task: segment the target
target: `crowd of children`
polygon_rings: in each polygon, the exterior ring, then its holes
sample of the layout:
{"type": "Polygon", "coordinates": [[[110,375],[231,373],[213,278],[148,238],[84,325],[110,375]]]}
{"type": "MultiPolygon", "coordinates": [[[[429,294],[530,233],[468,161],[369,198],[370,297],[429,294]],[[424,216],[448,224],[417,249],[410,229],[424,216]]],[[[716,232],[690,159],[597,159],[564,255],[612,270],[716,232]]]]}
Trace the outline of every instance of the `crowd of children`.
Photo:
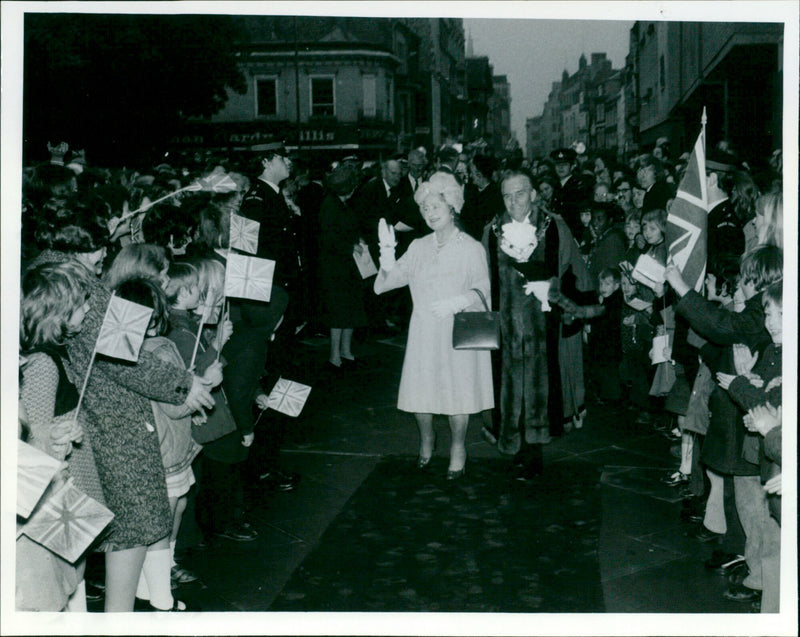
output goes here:
{"type": "MultiPolygon", "coordinates": [[[[699,542],[712,543],[715,549],[705,566],[728,576],[731,585],[724,596],[770,613],[778,610],[780,534],[780,452],[778,440],[781,429],[782,203],[780,191],[773,185],[773,190],[760,196],[756,193],[746,207],[739,196],[739,209],[749,209],[750,217],[719,209],[729,205],[728,195],[711,202],[708,229],[708,270],[703,295],[690,286],[668,256],[666,243],[667,211],[657,208],[642,213],[634,208],[617,217],[616,228],[609,229],[606,207],[591,216],[584,252],[590,265],[594,259],[598,266],[598,305],[584,306],[589,388],[597,401],[620,409],[622,425],[639,429],[652,426],[676,443],[671,450],[681,464],[664,476],[663,483],[681,490],[684,521],[698,525],[690,532],[699,542]],[[617,248],[618,267],[607,267],[609,256],[602,240],[611,230],[626,238],[625,250],[617,248]],[[638,275],[641,254],[651,258],[664,270],[660,279],[653,281],[638,275]],[[724,489],[734,489],[735,511],[725,511],[724,489]],[[735,538],[744,535],[743,546],[735,538]]],[[[710,190],[723,188],[722,183],[743,183],[732,164],[707,170],[710,190]]]]}

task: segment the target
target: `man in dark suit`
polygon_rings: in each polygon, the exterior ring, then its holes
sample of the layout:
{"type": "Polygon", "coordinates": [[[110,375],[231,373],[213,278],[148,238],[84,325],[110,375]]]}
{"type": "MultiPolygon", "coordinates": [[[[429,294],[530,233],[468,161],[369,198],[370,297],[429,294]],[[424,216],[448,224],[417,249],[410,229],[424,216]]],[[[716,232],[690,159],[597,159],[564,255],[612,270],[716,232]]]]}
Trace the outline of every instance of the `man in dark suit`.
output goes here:
{"type": "MultiPolygon", "coordinates": [[[[261,172],[242,201],[239,214],[260,223],[257,257],[276,261],[270,303],[243,300],[237,303],[241,318],[234,322],[234,333],[226,347],[237,355],[226,369],[224,382],[235,418],[253,418],[253,401],[262,391],[259,381],[267,366],[273,371],[285,369],[291,357],[296,325],[300,322],[296,309],[302,278],[299,250],[299,218],[289,209],[280,190],[280,183],[290,176],[291,162],[282,143],[275,142],[257,146],[261,172]],[[269,355],[267,360],[267,344],[272,337],[269,355]],[[230,396],[232,390],[235,394],[235,400],[230,396]],[[282,320],[282,329],[276,331],[282,320]],[[239,360],[249,364],[236,364],[239,360]]],[[[300,476],[282,471],[277,465],[278,454],[286,425],[279,415],[271,414],[264,418],[248,459],[248,470],[253,478],[272,488],[289,491],[296,487],[300,476]]]]}
{"type": "Polygon", "coordinates": [[[460,215],[460,220],[465,232],[480,242],[483,236],[485,226],[497,215],[502,214],[505,208],[499,185],[491,180],[498,164],[492,156],[478,154],[471,160],[468,167],[471,181],[465,186],[465,202],[460,215]]]}
{"type": "MultiPolygon", "coordinates": [[[[381,163],[381,175],[366,182],[353,196],[350,201],[359,218],[362,236],[368,245],[373,261],[377,264],[379,260],[378,237],[378,225],[381,218],[386,219],[387,223],[396,227],[401,237],[404,231],[411,230],[411,226],[402,222],[400,218],[408,213],[403,211],[403,199],[404,195],[401,185],[403,178],[402,168],[397,158],[390,158],[381,163]]],[[[366,293],[367,309],[372,328],[380,331],[388,328],[395,329],[396,325],[397,304],[399,300],[399,294],[391,293],[377,296],[372,293],[372,279],[370,279],[366,293]]],[[[410,189],[407,179],[405,185],[410,189]]]]}
{"type": "Polygon", "coordinates": [[[400,164],[396,159],[388,159],[381,164],[381,177],[374,177],[365,183],[352,197],[351,203],[358,214],[363,238],[368,243],[373,259],[377,264],[379,258],[377,232],[379,220],[383,218],[393,225],[397,222],[398,207],[402,194],[397,190],[402,178],[402,172],[400,164]]]}
{"type": "Polygon", "coordinates": [[[580,175],[574,174],[576,164],[577,154],[572,148],[562,148],[552,151],[550,155],[558,181],[553,197],[551,207],[552,211],[562,217],[567,224],[573,236],[578,237],[582,236],[583,229],[580,219],[579,211],[580,203],[587,199],[591,199],[591,185],[584,182],[580,175]]]}

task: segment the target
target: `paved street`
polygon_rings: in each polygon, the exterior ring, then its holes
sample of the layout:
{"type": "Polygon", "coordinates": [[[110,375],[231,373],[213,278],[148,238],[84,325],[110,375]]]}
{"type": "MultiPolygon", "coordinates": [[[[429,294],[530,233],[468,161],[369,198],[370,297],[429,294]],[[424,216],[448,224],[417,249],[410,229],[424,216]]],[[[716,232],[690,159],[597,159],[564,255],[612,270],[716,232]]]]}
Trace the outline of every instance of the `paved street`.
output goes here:
{"type": "MultiPolygon", "coordinates": [[[[396,456],[412,460],[416,455],[417,434],[412,416],[396,411],[395,400],[403,353],[401,338],[361,343],[356,351],[366,365],[333,377],[321,370],[327,358],[327,341],[319,337],[305,341],[297,357],[307,375],[316,379],[310,400],[281,452],[284,466],[303,475],[298,490],[286,493],[251,492],[249,518],[260,534],[256,541],[243,544],[222,540],[190,555],[184,563],[202,576],[202,582],[183,586],[177,596],[203,611],[267,611],[327,528],[382,458],[396,456]]],[[[545,450],[545,467],[577,461],[597,467],[601,482],[602,524],[599,535],[598,554],[605,612],[727,613],[748,612],[748,608],[721,598],[727,581],[702,566],[712,549],[687,535],[691,528],[679,520],[681,505],[675,489],[661,485],[658,480],[673,463],[668,440],[651,429],[630,433],[618,415],[591,404],[587,425],[553,441],[545,450]]],[[[482,440],[478,423],[472,422],[468,436],[469,466],[498,460],[497,450],[482,440]]],[[[446,449],[440,443],[433,466],[444,474],[446,449]]],[[[447,425],[444,420],[437,422],[440,440],[447,437],[447,425]]]]}

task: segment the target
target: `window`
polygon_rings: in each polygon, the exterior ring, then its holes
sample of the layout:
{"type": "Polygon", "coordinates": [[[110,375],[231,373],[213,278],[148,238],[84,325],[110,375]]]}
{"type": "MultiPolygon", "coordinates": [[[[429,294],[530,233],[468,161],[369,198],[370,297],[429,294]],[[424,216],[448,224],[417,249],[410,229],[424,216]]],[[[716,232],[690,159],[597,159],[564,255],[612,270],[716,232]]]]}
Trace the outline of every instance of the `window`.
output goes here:
{"type": "Polygon", "coordinates": [[[665,59],[663,53],[659,60],[659,78],[660,88],[663,92],[665,88],[665,59]]]}
{"type": "Polygon", "coordinates": [[[335,115],[335,106],[334,77],[310,77],[311,95],[311,116],[331,116],[335,115]]]}
{"type": "Polygon", "coordinates": [[[364,75],[362,78],[362,101],[363,115],[366,117],[375,117],[377,109],[376,106],[376,76],[372,75],[364,75]]]}
{"type": "Polygon", "coordinates": [[[277,78],[271,77],[256,77],[256,117],[274,116],[278,115],[277,78]]]}

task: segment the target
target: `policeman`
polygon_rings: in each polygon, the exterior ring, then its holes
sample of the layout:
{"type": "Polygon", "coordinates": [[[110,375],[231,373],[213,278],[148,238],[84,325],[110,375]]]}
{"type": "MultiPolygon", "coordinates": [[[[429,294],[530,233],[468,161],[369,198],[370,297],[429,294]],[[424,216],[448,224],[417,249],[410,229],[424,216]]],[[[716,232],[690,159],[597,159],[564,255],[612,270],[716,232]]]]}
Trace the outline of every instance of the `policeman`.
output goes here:
{"type": "Polygon", "coordinates": [[[573,174],[576,164],[577,155],[574,149],[566,148],[560,148],[551,152],[550,156],[559,182],[556,187],[553,197],[552,204],[552,211],[561,216],[567,224],[574,237],[580,237],[582,233],[582,227],[579,215],[579,205],[583,200],[591,198],[591,184],[586,183],[580,176],[573,174]]]}

